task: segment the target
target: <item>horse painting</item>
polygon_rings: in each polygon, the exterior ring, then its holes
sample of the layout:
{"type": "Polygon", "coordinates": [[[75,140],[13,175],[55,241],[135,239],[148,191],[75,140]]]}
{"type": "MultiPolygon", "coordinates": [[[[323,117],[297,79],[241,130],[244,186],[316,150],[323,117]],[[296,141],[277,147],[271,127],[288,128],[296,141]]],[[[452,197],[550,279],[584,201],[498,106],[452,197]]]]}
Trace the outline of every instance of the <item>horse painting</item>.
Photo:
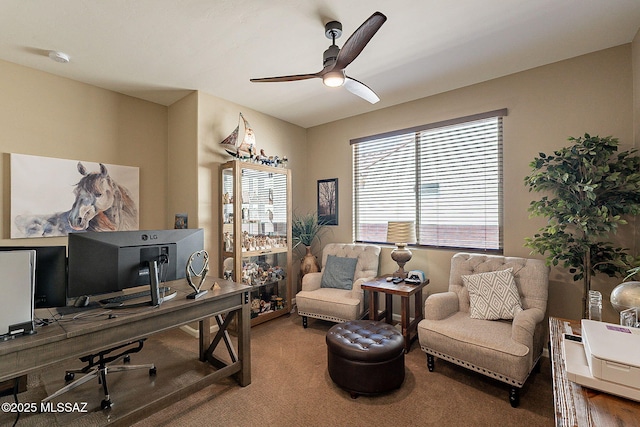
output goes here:
{"type": "Polygon", "coordinates": [[[15,225],[23,237],[40,237],[65,236],[71,232],[86,231],[107,231],[138,230],[138,211],[136,203],[129,190],[124,186],[119,184],[111,177],[105,164],[99,163],[99,171],[89,172],[82,162],[78,162],[76,167],[81,176],[80,180],[74,185],[73,193],[74,199],[70,210],[49,214],[23,214],[15,216],[15,225]]]}
{"type": "Polygon", "coordinates": [[[106,167],[100,162],[100,172],[88,172],[82,163],[78,162],[77,166],[79,173],[83,176],[74,189],[75,201],[68,215],[68,221],[71,228],[76,231],[108,231],[131,230],[138,229],[138,214],[136,205],[126,188],[118,184],[110,177],[106,167]]]}

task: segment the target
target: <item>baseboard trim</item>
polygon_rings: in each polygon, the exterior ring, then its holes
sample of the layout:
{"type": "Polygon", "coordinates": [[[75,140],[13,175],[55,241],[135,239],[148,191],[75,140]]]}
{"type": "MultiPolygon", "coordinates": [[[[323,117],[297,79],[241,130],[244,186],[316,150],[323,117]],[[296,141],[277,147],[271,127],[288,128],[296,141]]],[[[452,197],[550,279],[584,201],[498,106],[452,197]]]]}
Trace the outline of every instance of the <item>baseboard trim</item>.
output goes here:
{"type": "MultiPolygon", "coordinates": [[[[180,327],[179,328],[179,329],[191,336],[195,338],[199,338],[199,329],[197,328],[193,328],[192,326],[188,325],[184,325],[180,327]]],[[[210,333],[215,333],[217,332],[219,328],[218,328],[217,324],[213,324],[210,328],[210,333]]]]}

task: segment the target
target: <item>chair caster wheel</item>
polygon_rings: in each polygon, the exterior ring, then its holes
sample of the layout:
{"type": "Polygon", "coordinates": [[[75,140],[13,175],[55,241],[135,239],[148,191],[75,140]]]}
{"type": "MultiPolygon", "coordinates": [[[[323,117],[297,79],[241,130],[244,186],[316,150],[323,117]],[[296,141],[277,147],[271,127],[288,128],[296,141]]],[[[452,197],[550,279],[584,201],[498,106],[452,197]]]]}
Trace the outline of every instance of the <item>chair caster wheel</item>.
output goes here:
{"type": "Polygon", "coordinates": [[[102,400],[101,403],[101,409],[107,409],[111,407],[112,405],[112,403],[110,399],[108,400],[102,400]]]}
{"type": "Polygon", "coordinates": [[[157,368],[153,367],[155,368],[150,368],[149,371],[149,375],[152,376],[156,376],[157,372],[157,368]]]}
{"type": "Polygon", "coordinates": [[[66,373],[64,378],[66,382],[70,382],[71,381],[75,378],[75,374],[71,372],[67,372],[69,373],[66,373]]]}
{"type": "Polygon", "coordinates": [[[125,363],[130,363],[131,360],[130,355],[129,356],[128,354],[124,356],[123,361],[125,363]]]}

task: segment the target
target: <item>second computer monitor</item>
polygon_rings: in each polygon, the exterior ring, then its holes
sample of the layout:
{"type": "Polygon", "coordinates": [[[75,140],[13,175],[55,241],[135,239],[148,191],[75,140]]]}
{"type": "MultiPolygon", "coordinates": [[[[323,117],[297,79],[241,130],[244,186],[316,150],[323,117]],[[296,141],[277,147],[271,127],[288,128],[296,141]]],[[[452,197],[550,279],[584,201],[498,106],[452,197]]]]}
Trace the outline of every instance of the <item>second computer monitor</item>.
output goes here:
{"type": "Polygon", "coordinates": [[[184,278],[186,265],[191,254],[204,249],[204,233],[202,229],[173,229],[169,230],[155,230],[69,233],[69,271],[67,297],[71,298],[101,294],[119,291],[127,288],[149,284],[149,262],[157,261],[160,267],[160,280],[167,281],[184,278]]]}

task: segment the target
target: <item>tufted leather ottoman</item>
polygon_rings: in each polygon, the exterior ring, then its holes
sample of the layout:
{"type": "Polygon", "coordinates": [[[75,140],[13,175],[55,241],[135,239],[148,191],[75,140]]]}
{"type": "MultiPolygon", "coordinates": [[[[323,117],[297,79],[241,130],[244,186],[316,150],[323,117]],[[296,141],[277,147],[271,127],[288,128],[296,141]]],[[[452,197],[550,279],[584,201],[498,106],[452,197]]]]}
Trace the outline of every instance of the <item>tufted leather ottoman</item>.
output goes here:
{"type": "Polygon", "coordinates": [[[337,385],[350,392],[352,398],[356,398],[360,394],[375,394],[389,391],[400,387],[405,378],[404,359],[404,339],[401,333],[388,323],[369,320],[355,320],[335,325],[327,332],[326,339],[328,354],[328,368],[330,376],[337,385]]]}

